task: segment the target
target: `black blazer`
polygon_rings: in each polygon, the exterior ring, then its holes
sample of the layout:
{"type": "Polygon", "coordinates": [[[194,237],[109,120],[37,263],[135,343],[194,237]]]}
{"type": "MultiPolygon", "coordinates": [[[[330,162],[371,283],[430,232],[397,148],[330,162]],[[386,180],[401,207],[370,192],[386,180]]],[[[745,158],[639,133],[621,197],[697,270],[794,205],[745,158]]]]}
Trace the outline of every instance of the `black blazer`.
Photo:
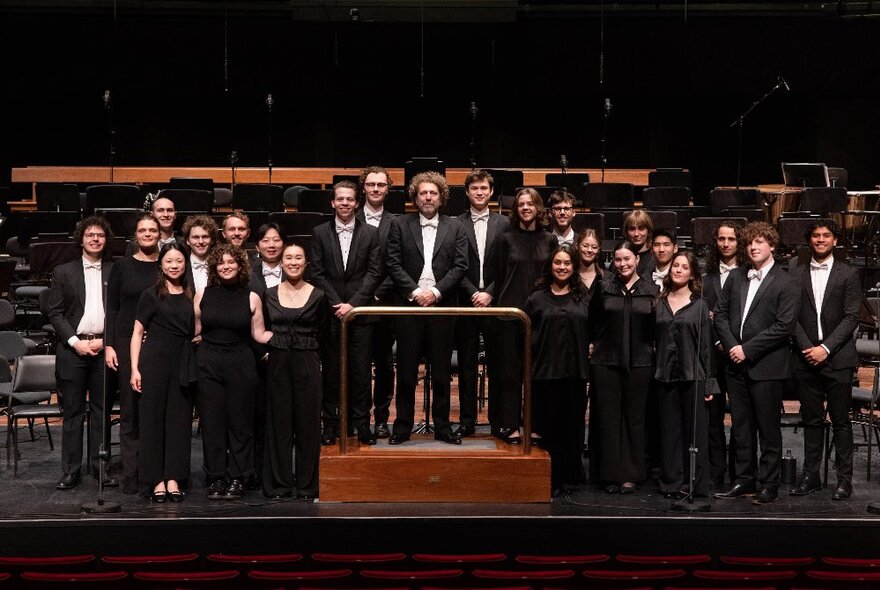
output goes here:
{"type": "Polygon", "coordinates": [[[728,364],[729,371],[745,370],[748,377],[754,380],[779,380],[789,377],[791,370],[791,358],[789,344],[796,322],[799,308],[800,290],[793,280],[785,271],[780,263],[776,262],[761,283],[744,323],[740,339],[740,331],[749,285],[746,267],[734,269],[726,281],[715,310],[715,326],[725,352],[737,345],[742,345],[747,359],[742,365],[728,364]]]}
{"type": "MultiPolygon", "coordinates": [[[[418,214],[396,217],[389,233],[387,248],[386,269],[394,284],[398,304],[411,306],[410,295],[417,287],[424,264],[422,233],[418,214]]],[[[437,282],[435,287],[441,294],[440,306],[454,306],[456,302],[455,294],[468,268],[467,241],[464,230],[458,221],[444,215],[439,215],[439,223],[436,234],[432,263],[432,268],[437,282]]]]}
{"type": "Polygon", "coordinates": [[[355,226],[351,241],[347,267],[343,267],[342,254],[335,228],[335,218],[314,228],[311,243],[311,258],[310,262],[312,282],[324,292],[328,303],[331,307],[341,303],[348,303],[354,307],[367,305],[373,301],[373,296],[382,278],[378,230],[365,222],[355,219],[355,226]]]}
{"type": "MultiPolygon", "coordinates": [[[[375,299],[379,305],[393,305],[394,301],[394,289],[393,282],[387,274],[385,261],[387,254],[387,246],[388,238],[392,224],[397,215],[390,213],[386,209],[383,213],[382,218],[377,228],[379,236],[380,264],[381,279],[379,285],[374,294],[375,299]]],[[[362,207],[356,211],[356,218],[366,224],[366,218],[362,207]]]]}
{"type": "Polygon", "coordinates": [[[854,339],[854,333],[858,325],[859,313],[864,295],[861,289],[856,271],[842,261],[835,259],[829,275],[822,307],[821,317],[824,339],[820,341],[818,337],[818,320],[811,279],[811,271],[809,262],[793,270],[793,277],[800,286],[800,307],[794,334],[795,353],[799,358],[803,358],[801,351],[823,343],[831,352],[825,365],[834,370],[852,368],[859,364],[854,339]]]}
{"type": "MultiPolygon", "coordinates": [[[[475,231],[469,210],[457,217],[466,235],[468,244],[468,269],[461,283],[461,305],[470,307],[472,295],[479,291],[480,265],[475,231]]],[[[507,231],[509,223],[508,218],[491,211],[487,224],[486,241],[483,262],[484,290],[494,298],[495,294],[494,274],[496,266],[493,262],[495,237],[507,231]]]]}

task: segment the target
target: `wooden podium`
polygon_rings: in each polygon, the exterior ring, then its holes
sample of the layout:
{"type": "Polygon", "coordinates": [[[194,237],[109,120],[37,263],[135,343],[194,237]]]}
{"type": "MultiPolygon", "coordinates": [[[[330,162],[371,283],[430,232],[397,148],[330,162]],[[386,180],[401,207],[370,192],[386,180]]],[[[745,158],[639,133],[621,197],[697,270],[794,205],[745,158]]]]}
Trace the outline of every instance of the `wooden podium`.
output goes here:
{"type": "Polygon", "coordinates": [[[355,437],[340,437],[338,447],[322,447],[319,472],[320,497],[322,501],[359,502],[413,502],[526,503],[551,502],[550,458],[547,452],[531,445],[531,358],[530,341],[531,325],[528,317],[517,308],[447,308],[359,307],[353,309],[343,318],[340,337],[340,433],[348,432],[347,392],[348,387],[347,328],[349,320],[361,315],[475,315],[513,318],[524,323],[524,385],[522,445],[509,445],[489,436],[466,437],[461,445],[450,445],[432,440],[434,436],[416,434],[404,445],[391,447],[383,440],[376,445],[360,445],[355,437]]]}

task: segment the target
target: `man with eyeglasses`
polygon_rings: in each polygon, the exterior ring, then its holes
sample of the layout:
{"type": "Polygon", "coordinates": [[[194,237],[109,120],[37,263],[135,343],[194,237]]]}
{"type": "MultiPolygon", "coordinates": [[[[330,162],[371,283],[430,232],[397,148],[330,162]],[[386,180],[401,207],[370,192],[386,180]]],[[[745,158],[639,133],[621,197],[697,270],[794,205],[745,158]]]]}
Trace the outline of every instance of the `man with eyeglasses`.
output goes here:
{"type": "MultiPolygon", "coordinates": [[[[367,224],[377,228],[379,236],[381,270],[383,278],[374,296],[374,304],[379,305],[393,305],[393,285],[390,278],[386,276],[384,262],[389,231],[395,215],[385,209],[385,202],[393,182],[386,170],[380,166],[369,166],[363,170],[360,176],[360,183],[364,197],[364,206],[357,211],[356,217],[367,224]]],[[[393,318],[389,316],[378,316],[378,320],[374,323],[372,333],[372,360],[374,367],[373,399],[375,428],[374,433],[377,439],[387,439],[390,435],[388,422],[394,387],[394,368],[392,352],[395,340],[393,318]]]]}
{"type": "MultiPolygon", "coordinates": [[[[62,460],[63,475],[55,487],[60,490],[71,490],[80,483],[83,454],[82,438],[87,396],[91,417],[88,456],[94,477],[98,478],[100,469],[99,446],[105,431],[103,421],[108,419],[103,407],[104,389],[104,345],[103,340],[105,307],[103,286],[108,279],[112,265],[106,246],[113,239],[109,224],[103,217],[91,216],[80,221],[74,231],[74,238],[82,250],[82,257],[54,268],[51,286],[41,297],[42,311],[49,319],[57,335],[56,372],[60,389],[63,393],[62,460]]],[[[104,486],[115,487],[119,482],[107,473],[104,479],[104,486]]]]}
{"type": "Polygon", "coordinates": [[[572,247],[576,236],[572,226],[572,222],[576,214],[574,207],[575,199],[572,194],[564,190],[553,192],[548,200],[548,204],[551,214],[552,233],[557,237],[558,245],[572,247]]]}

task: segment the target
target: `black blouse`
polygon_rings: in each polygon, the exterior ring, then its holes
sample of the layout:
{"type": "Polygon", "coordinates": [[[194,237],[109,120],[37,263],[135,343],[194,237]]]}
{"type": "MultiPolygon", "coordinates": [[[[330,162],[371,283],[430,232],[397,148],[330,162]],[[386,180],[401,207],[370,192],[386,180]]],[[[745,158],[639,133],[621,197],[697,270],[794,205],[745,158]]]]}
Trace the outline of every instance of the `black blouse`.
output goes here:
{"type": "Polygon", "coordinates": [[[159,267],[157,261],[141,261],[133,257],[126,257],[114,263],[108,280],[105,342],[106,346],[115,346],[118,338],[130,338],[136,317],[136,313],[141,295],[155,285],[159,274],[159,267]]]}
{"type": "Polygon", "coordinates": [[[614,366],[625,368],[640,367],[651,367],[654,363],[655,300],[659,291],[656,285],[639,277],[629,290],[616,274],[603,280],[591,298],[589,312],[591,341],[595,346],[590,360],[595,365],[614,366]]]}
{"type": "Polygon", "coordinates": [[[250,305],[250,295],[251,291],[247,286],[237,285],[219,285],[206,287],[202,295],[200,306],[202,330],[201,334],[203,342],[220,346],[238,345],[250,342],[252,315],[250,305]]]}
{"type": "Polygon", "coordinates": [[[575,302],[571,294],[555,295],[548,288],[531,293],[524,308],[532,323],[532,377],[536,380],[544,380],[570,378],[588,379],[588,311],[585,299],[575,302]]]}
{"type": "Polygon", "coordinates": [[[271,347],[284,350],[319,350],[321,343],[325,341],[327,329],[330,318],[329,306],[321,289],[314,287],[303,307],[295,308],[284,307],[280,304],[278,293],[279,285],[265,290],[265,305],[267,312],[266,316],[268,324],[267,329],[271,329],[273,335],[269,343],[271,347]]]}
{"type": "Polygon", "coordinates": [[[708,378],[715,379],[712,329],[708,308],[705,301],[693,295],[691,301],[673,314],[667,298],[661,298],[656,307],[656,325],[657,359],[655,374],[655,380],[666,383],[684,381],[703,381],[708,378]]]}
{"type": "Polygon", "coordinates": [[[558,242],[554,235],[539,228],[534,231],[525,231],[518,227],[511,227],[508,231],[498,236],[495,241],[495,287],[497,295],[494,305],[498,307],[514,307],[522,309],[530,295],[534,290],[535,282],[540,276],[546,262],[558,242]]]}
{"type": "Polygon", "coordinates": [[[194,334],[194,310],[192,301],[184,294],[169,294],[160,300],[153,288],[143,292],[137,307],[137,319],[145,328],[147,332],[146,342],[166,342],[170,340],[184,339],[188,341],[192,339],[194,334]]]}

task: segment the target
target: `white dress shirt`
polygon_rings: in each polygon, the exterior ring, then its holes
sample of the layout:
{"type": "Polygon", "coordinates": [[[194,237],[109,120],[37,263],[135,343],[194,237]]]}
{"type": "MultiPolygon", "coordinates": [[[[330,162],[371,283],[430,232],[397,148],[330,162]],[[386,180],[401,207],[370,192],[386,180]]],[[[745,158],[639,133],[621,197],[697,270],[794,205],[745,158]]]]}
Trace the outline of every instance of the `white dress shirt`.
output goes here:
{"type": "Polygon", "coordinates": [[[740,329],[740,339],[742,339],[742,332],[744,324],[747,318],[756,293],[762,282],[775,264],[775,260],[771,257],[769,261],[761,270],[748,270],[749,280],[749,287],[741,324],[740,329]]]}
{"type": "Polygon", "coordinates": [[[668,274],[672,265],[670,264],[663,270],[656,269],[652,273],[652,280],[660,289],[662,293],[663,290],[663,282],[665,278],[668,274]]]}
{"type": "Polygon", "coordinates": [[[737,268],[737,264],[728,265],[723,263],[719,263],[719,270],[720,284],[722,288],[723,288],[726,281],[729,276],[731,271],[737,268]]]}
{"type": "MultiPolygon", "coordinates": [[[[76,334],[103,334],[104,328],[104,314],[102,278],[102,261],[93,263],[82,257],[85,288],[85,301],[83,315],[76,329],[76,334]]],[[[68,343],[72,348],[79,338],[75,335],[68,338],[68,343]]]]}
{"type": "Polygon", "coordinates": [[[555,231],[555,228],[553,232],[557,239],[559,246],[566,246],[571,247],[573,244],[576,236],[573,228],[569,226],[568,231],[563,235],[561,235],[555,231]]]}
{"type": "Polygon", "coordinates": [[[377,209],[372,208],[369,203],[365,203],[364,208],[364,212],[366,223],[374,227],[378,227],[380,225],[382,218],[384,214],[384,206],[377,209]]]}
{"type": "MultiPolygon", "coordinates": [[[[820,264],[815,259],[811,259],[810,266],[810,272],[812,289],[817,315],[818,337],[820,341],[824,339],[821,317],[821,313],[828,280],[834,260],[832,255],[826,261],[820,264]]],[[[830,352],[826,346],[822,345],[829,354],[830,352]]]]}
{"type": "Polygon", "coordinates": [[[480,267],[479,272],[479,283],[478,288],[481,290],[485,288],[484,281],[484,262],[486,245],[488,222],[490,212],[487,206],[481,213],[470,207],[470,213],[474,228],[477,246],[477,250],[480,267]]]}
{"type": "Polygon", "coordinates": [[[347,270],[347,264],[355,225],[355,221],[354,217],[348,224],[343,223],[337,216],[335,219],[335,228],[342,255],[343,268],[347,270]]]}
{"type": "Polygon", "coordinates": [[[427,219],[420,212],[419,217],[423,244],[424,262],[423,268],[418,281],[418,288],[412,292],[410,300],[414,299],[422,290],[430,290],[439,302],[441,295],[439,291],[436,287],[436,280],[433,271],[432,263],[433,259],[433,253],[439,221],[439,215],[435,215],[432,219],[427,219]]]}
{"type": "Polygon", "coordinates": [[[161,238],[159,239],[157,249],[161,250],[161,248],[167,244],[174,243],[176,242],[176,238],[172,235],[171,237],[167,238],[161,238]]]}
{"type": "Polygon", "coordinates": [[[282,275],[282,270],[280,262],[273,267],[271,267],[264,261],[262,264],[262,276],[267,288],[271,288],[280,284],[282,275]]]}
{"type": "Polygon", "coordinates": [[[206,288],[208,279],[208,275],[207,260],[198,258],[195,254],[190,254],[190,263],[193,282],[195,292],[200,292],[206,288]]]}

